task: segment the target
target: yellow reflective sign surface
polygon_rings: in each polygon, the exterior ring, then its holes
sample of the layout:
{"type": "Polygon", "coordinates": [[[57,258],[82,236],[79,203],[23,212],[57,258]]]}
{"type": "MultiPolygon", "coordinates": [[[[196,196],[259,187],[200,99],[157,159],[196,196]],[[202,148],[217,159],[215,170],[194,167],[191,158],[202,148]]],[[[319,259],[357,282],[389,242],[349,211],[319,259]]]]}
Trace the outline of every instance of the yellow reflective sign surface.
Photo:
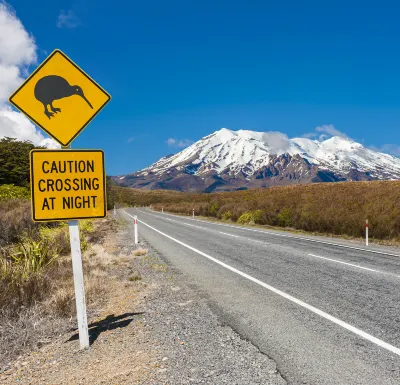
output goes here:
{"type": "Polygon", "coordinates": [[[30,154],[32,207],[32,217],[34,221],[57,221],[62,220],[105,217],[106,212],[105,172],[104,165],[104,153],[100,150],[32,150],[30,154]]]}
{"type": "Polygon", "coordinates": [[[9,101],[48,134],[64,146],[68,146],[71,142],[107,103],[112,97],[104,90],[61,51],[56,50],[42,63],[10,98],[9,101]]]}

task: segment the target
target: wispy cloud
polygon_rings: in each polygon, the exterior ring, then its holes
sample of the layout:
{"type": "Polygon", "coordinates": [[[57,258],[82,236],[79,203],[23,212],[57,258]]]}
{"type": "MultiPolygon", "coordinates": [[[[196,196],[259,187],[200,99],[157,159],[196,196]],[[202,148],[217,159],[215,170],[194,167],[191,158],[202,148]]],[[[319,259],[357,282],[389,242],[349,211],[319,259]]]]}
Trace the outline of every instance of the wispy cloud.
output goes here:
{"type": "Polygon", "coordinates": [[[171,147],[184,148],[189,146],[194,143],[193,142],[193,141],[189,139],[182,139],[170,138],[165,142],[171,147]]]}
{"type": "Polygon", "coordinates": [[[372,146],[371,148],[376,151],[382,152],[388,154],[390,154],[397,157],[400,157],[400,146],[396,144],[384,144],[380,146],[372,146]]]}
{"type": "Polygon", "coordinates": [[[347,134],[344,133],[335,128],[334,125],[330,124],[328,125],[319,126],[315,129],[317,132],[324,133],[321,135],[336,136],[348,138],[347,134]]]}
{"type": "Polygon", "coordinates": [[[316,127],[314,132],[312,132],[306,133],[302,135],[304,138],[316,138],[320,141],[322,141],[334,136],[337,136],[345,138],[349,138],[349,136],[343,132],[336,129],[334,125],[330,124],[329,125],[325,125],[319,126],[316,127]]]}
{"type": "Polygon", "coordinates": [[[302,135],[302,137],[311,139],[314,138],[315,138],[319,135],[315,132],[308,132],[310,133],[306,133],[302,135]]]}
{"type": "Polygon", "coordinates": [[[70,9],[68,11],[62,10],[60,12],[57,19],[57,27],[60,28],[72,29],[77,27],[81,25],[81,21],[77,15],[76,14],[74,10],[70,9]]]}

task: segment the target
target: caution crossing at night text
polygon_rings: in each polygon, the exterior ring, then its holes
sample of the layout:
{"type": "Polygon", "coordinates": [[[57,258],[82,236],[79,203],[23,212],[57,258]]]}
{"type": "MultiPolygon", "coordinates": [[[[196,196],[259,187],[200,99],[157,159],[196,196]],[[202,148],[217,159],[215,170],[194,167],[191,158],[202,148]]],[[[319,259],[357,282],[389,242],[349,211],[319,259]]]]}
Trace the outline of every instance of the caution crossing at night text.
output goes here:
{"type": "Polygon", "coordinates": [[[106,213],[106,203],[104,157],[103,151],[99,150],[32,150],[30,154],[31,170],[32,214],[33,221],[57,221],[62,220],[105,217],[106,213]]]}

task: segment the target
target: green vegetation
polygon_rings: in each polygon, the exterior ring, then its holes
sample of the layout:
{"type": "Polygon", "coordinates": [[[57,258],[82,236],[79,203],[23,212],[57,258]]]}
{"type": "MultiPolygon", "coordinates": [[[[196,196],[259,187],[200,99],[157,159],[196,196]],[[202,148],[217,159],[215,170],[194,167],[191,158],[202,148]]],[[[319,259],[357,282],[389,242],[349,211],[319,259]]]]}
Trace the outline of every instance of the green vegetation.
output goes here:
{"type": "MultiPolygon", "coordinates": [[[[70,249],[68,233],[68,227],[64,224],[46,226],[42,224],[31,226],[32,220],[25,218],[24,214],[29,211],[29,206],[21,206],[28,209],[16,218],[13,225],[13,238],[13,242],[3,242],[4,246],[0,250],[0,284],[2,288],[0,295],[0,312],[6,309],[16,315],[21,306],[27,307],[45,299],[53,287],[57,286],[57,281],[64,275],[65,265],[60,259],[70,254],[70,249]],[[24,224],[28,224],[27,228],[24,224]]],[[[87,238],[94,230],[92,220],[80,221],[81,242],[83,251],[88,247],[87,238]]],[[[4,229],[6,227],[0,217],[0,223],[4,229]]],[[[68,277],[70,272],[68,268],[68,277]]]]}
{"type": "Polygon", "coordinates": [[[113,189],[112,188],[112,182],[110,177],[108,175],[106,178],[106,186],[107,204],[107,210],[110,210],[114,208],[115,202],[115,193],[113,189]]]}
{"type": "Polygon", "coordinates": [[[0,185],[0,201],[3,200],[3,201],[11,198],[16,199],[29,199],[30,197],[30,192],[28,188],[24,187],[15,186],[11,184],[3,184],[5,185],[0,185]]]}
{"type": "Polygon", "coordinates": [[[29,187],[30,174],[29,153],[32,149],[37,148],[30,141],[17,141],[16,139],[7,137],[0,139],[0,185],[7,184],[12,184],[18,186],[29,187]]]}
{"type": "Polygon", "coordinates": [[[238,219],[237,222],[241,224],[256,224],[261,222],[262,218],[262,214],[263,214],[262,210],[256,210],[254,211],[246,212],[241,215],[238,219]]]}
{"type": "Polygon", "coordinates": [[[162,207],[167,211],[187,215],[191,215],[193,208],[197,216],[205,216],[242,223],[287,227],[305,231],[355,237],[363,237],[365,233],[365,219],[369,219],[370,227],[370,236],[376,239],[400,241],[400,181],[375,181],[371,182],[350,182],[313,184],[207,194],[186,193],[164,190],[155,190],[151,191],[125,188],[112,186],[116,202],[121,205],[142,206],[150,206],[159,211],[162,207]]]}

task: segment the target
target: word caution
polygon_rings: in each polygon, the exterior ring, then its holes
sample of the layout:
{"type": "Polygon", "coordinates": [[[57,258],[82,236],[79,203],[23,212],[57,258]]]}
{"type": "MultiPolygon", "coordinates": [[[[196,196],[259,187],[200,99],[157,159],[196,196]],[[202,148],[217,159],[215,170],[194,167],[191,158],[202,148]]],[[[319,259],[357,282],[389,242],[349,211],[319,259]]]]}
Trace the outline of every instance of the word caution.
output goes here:
{"type": "Polygon", "coordinates": [[[104,217],[106,213],[104,158],[103,150],[32,150],[30,155],[31,165],[32,216],[34,221],[53,221],[73,219],[94,218],[104,217]]]}

